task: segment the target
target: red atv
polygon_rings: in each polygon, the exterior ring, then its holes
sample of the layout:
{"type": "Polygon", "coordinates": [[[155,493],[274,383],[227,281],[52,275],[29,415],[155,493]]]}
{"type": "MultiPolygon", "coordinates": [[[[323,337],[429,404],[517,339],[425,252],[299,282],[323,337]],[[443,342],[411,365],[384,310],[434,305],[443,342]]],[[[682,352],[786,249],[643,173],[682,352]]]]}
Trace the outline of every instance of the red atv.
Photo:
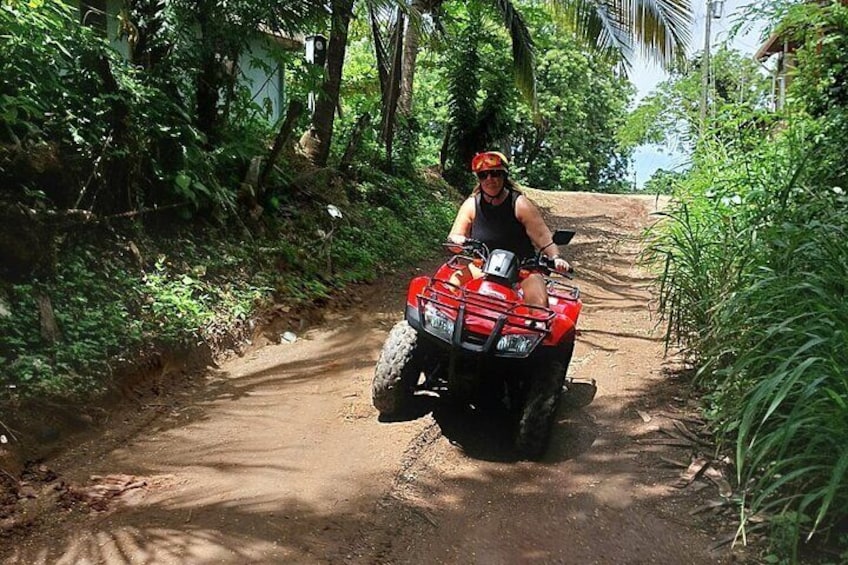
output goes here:
{"type": "MultiPolygon", "coordinates": [[[[535,459],[544,455],[574,346],[576,324],[582,305],[578,289],[554,274],[552,262],[540,254],[521,264],[513,253],[498,248],[490,252],[482,242],[468,239],[463,245],[444,244],[450,248],[463,248],[439,268],[434,276],[418,276],[409,283],[404,320],[394,326],[385,343],[376,367],[372,388],[373,404],[383,417],[399,417],[407,411],[419,392],[468,404],[482,405],[486,399],[502,401],[516,418],[515,446],[522,456],[535,459]],[[519,292],[520,282],[532,273],[541,273],[546,277],[549,302],[548,308],[525,305],[519,292]],[[484,274],[460,286],[451,283],[451,276],[466,267],[473,262],[484,274]]],[[[574,235],[574,231],[556,231],[553,240],[559,245],[566,245],[574,235]]]]}

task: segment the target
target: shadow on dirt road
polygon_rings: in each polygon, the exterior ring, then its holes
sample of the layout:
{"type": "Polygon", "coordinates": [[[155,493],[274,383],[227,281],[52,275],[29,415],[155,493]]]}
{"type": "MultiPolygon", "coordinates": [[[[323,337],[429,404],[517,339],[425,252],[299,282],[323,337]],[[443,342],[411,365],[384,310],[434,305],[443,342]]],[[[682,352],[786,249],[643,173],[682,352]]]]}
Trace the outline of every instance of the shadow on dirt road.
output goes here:
{"type": "Polygon", "coordinates": [[[377,285],[359,307],[299,336],[295,343],[270,345],[206,374],[181,397],[163,399],[142,408],[159,415],[136,426],[112,420],[96,441],[80,445],[62,461],[44,463],[58,471],[67,490],[97,493],[98,477],[126,473],[140,486],[117,495],[100,511],[81,498],[51,509],[52,485],[26,502],[35,514],[39,504],[49,511],[0,548],[1,562],[16,565],[64,563],[231,565],[247,563],[358,564],[550,563],[565,564],[713,564],[734,562],[734,557],[712,550],[719,535],[715,526],[692,509],[719,496],[713,484],[698,480],[679,487],[682,468],[665,465],[675,459],[685,466],[706,449],[700,442],[670,444],[662,429],[676,430],[689,406],[663,368],[663,347],[650,311],[649,276],[637,266],[638,234],[650,220],[651,198],[571,193],[545,194],[534,192],[553,227],[577,227],[578,235],[566,258],[576,260],[585,306],[569,377],[597,383],[597,393],[567,397],[558,410],[548,454],[539,462],[519,461],[511,448],[508,420],[482,411],[455,414],[425,403],[411,420],[380,423],[369,396],[374,366],[389,328],[402,314],[405,282],[377,285]]]}

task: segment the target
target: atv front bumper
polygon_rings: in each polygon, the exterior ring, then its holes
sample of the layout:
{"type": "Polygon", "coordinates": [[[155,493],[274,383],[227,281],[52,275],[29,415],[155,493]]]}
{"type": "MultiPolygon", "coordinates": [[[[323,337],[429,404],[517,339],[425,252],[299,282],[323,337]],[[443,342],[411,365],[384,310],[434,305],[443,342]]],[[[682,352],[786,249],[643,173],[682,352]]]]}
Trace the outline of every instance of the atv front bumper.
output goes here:
{"type": "Polygon", "coordinates": [[[405,315],[408,323],[418,332],[429,337],[431,342],[435,342],[446,349],[460,352],[474,356],[488,356],[508,358],[526,358],[534,352],[548,333],[547,328],[526,327],[517,331],[513,323],[508,323],[508,315],[501,315],[492,320],[491,330],[485,334],[472,331],[467,323],[468,317],[479,318],[479,314],[466,314],[465,306],[461,305],[457,308],[456,317],[450,317],[443,312],[425,302],[417,308],[407,306],[405,315]],[[508,327],[509,333],[504,332],[508,327]]]}

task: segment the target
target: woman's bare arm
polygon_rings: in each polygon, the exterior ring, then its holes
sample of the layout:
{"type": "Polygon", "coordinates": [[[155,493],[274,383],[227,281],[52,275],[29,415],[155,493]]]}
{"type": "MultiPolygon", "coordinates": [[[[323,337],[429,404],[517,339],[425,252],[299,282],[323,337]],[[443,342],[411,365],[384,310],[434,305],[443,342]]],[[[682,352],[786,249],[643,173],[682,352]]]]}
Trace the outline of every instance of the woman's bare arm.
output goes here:
{"type": "Polygon", "coordinates": [[[471,229],[475,214],[475,202],[473,197],[470,197],[462,204],[458,212],[448,238],[452,242],[461,243],[471,234],[471,229]]]}
{"type": "Polygon", "coordinates": [[[544,249],[544,254],[549,257],[553,257],[558,255],[559,251],[555,243],[552,245],[552,233],[546,224],[537,206],[525,196],[521,195],[516,201],[516,216],[524,226],[528,236],[537,249],[544,249]]]}
{"type": "Polygon", "coordinates": [[[544,255],[555,261],[556,269],[561,272],[566,272],[571,269],[571,265],[560,256],[560,252],[557,245],[553,243],[553,234],[545,222],[537,206],[525,196],[521,195],[516,202],[516,216],[524,226],[527,233],[535,247],[541,250],[544,255]]]}

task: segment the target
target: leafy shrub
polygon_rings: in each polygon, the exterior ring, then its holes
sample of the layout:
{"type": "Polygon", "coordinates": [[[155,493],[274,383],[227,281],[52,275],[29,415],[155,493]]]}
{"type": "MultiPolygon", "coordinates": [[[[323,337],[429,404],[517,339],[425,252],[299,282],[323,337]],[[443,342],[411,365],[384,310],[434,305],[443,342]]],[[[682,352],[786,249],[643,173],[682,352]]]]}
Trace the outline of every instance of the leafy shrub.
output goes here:
{"type": "Polygon", "coordinates": [[[322,220],[325,234],[336,227],[332,239],[322,241],[320,254],[327,258],[336,278],[342,282],[372,280],[380,273],[401,264],[408,264],[434,252],[447,235],[456,211],[456,206],[446,185],[421,178],[416,179],[390,176],[373,170],[360,171],[360,179],[351,190],[356,196],[342,218],[336,221],[322,220]]]}
{"type": "Polygon", "coordinates": [[[0,178],[9,186],[26,186],[45,195],[50,206],[58,208],[83,208],[99,212],[120,212],[170,204],[183,206],[183,215],[189,217],[201,211],[221,218],[235,213],[235,190],[251,158],[265,151],[261,141],[267,138],[268,128],[244,86],[234,87],[228,100],[236,119],[229,122],[212,145],[195,116],[192,77],[196,72],[198,47],[188,40],[197,34],[179,3],[134,3],[132,14],[145,36],[145,52],[134,54],[138,61],[130,62],[94,30],[79,23],[79,10],[60,1],[34,2],[7,1],[0,4],[0,29],[4,30],[4,45],[0,55],[0,159],[0,178]]]}
{"type": "Polygon", "coordinates": [[[273,298],[293,305],[327,297],[352,282],[372,280],[381,273],[439,250],[439,242],[445,237],[456,209],[444,184],[399,178],[363,171],[363,184],[349,191],[363,195],[361,201],[342,206],[342,218],[331,218],[324,204],[301,202],[298,216],[280,220],[266,236],[243,240],[244,232],[198,225],[162,231],[155,238],[140,229],[104,236],[104,232],[67,238],[61,249],[55,278],[8,286],[0,295],[0,302],[11,314],[0,316],[0,399],[13,397],[74,396],[85,398],[111,387],[112,367],[145,347],[168,347],[216,339],[216,335],[253,315],[273,298]],[[50,297],[61,337],[52,343],[41,336],[37,299],[39,295],[50,297]],[[134,246],[141,250],[139,255],[127,251],[134,246]],[[373,205],[372,198],[382,201],[383,205],[373,205]]]}
{"type": "Polygon", "coordinates": [[[749,137],[743,145],[728,138],[724,128],[712,144],[703,139],[695,160],[695,168],[679,184],[672,209],[651,237],[653,259],[659,259],[661,300],[671,339],[680,341],[699,366],[700,383],[709,390],[707,412],[718,432],[734,444],[744,518],[758,513],[773,518],[775,539],[794,562],[802,537],[833,529],[848,518],[848,450],[845,446],[848,435],[848,308],[845,303],[848,250],[844,244],[848,225],[844,149],[848,136],[845,126],[848,108],[829,86],[841,67],[841,46],[848,21],[846,8],[834,4],[825,9],[808,4],[792,17],[819,18],[809,28],[834,33],[833,41],[813,32],[799,53],[799,61],[816,59],[810,66],[800,66],[782,123],[756,143],[749,137]]]}
{"type": "Polygon", "coordinates": [[[127,266],[116,260],[100,261],[94,249],[83,248],[64,256],[54,281],[11,286],[10,292],[11,316],[0,319],[0,335],[4,336],[0,352],[3,363],[4,385],[22,396],[67,395],[103,390],[108,383],[109,367],[106,360],[126,348],[138,344],[142,337],[142,323],[136,316],[135,305],[132,300],[132,278],[126,274],[127,266]],[[61,337],[58,342],[52,343],[42,338],[39,331],[38,307],[35,297],[40,294],[50,297],[61,337]]]}

